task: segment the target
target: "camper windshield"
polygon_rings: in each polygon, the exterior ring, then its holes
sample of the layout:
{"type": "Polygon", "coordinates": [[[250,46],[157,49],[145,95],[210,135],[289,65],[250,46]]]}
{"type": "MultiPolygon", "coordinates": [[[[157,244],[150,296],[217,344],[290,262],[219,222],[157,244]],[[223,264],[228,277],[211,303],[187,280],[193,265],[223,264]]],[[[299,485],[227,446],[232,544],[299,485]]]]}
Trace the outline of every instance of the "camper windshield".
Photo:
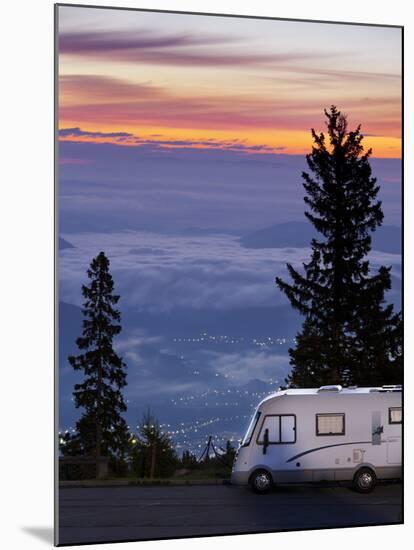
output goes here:
{"type": "Polygon", "coordinates": [[[242,441],[241,446],[245,446],[249,445],[253,433],[258,421],[261,414],[259,411],[256,411],[251,420],[249,426],[245,435],[242,441]]]}

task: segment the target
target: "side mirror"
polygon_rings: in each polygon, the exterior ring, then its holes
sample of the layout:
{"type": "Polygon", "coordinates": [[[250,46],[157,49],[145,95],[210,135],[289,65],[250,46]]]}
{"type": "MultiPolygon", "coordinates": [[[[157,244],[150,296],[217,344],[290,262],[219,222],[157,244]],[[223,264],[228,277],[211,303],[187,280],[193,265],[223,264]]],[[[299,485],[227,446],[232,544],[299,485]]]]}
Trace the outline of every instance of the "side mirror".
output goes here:
{"type": "Polygon", "coordinates": [[[267,429],[265,429],[263,437],[263,454],[266,454],[267,450],[268,445],[269,447],[269,430],[267,429]]]}
{"type": "Polygon", "coordinates": [[[383,426],[379,426],[373,431],[373,435],[380,435],[382,434],[384,429],[383,426]]]}

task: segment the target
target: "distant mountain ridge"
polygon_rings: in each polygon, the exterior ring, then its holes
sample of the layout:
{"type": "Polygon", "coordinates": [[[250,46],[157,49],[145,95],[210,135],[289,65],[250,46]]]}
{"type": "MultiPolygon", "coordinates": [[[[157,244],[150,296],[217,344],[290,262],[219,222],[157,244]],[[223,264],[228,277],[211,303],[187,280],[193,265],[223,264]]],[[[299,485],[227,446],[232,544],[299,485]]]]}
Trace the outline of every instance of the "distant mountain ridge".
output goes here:
{"type": "MultiPolygon", "coordinates": [[[[240,243],[243,247],[255,249],[266,248],[300,248],[309,247],[311,239],[319,235],[309,222],[294,221],[274,225],[246,234],[240,238],[240,243]]],[[[372,235],[372,249],[383,252],[397,254],[401,254],[401,228],[396,226],[381,226],[372,235]]]]}
{"type": "Polygon", "coordinates": [[[72,244],[61,237],[59,237],[59,250],[62,250],[72,248],[76,248],[72,244]]]}

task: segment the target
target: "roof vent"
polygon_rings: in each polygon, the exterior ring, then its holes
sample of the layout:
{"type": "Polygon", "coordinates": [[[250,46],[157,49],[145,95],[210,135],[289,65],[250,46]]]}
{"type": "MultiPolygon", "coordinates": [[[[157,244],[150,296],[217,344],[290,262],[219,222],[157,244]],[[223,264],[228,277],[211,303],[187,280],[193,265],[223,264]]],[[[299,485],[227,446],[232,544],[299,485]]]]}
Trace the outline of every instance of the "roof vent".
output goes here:
{"type": "Polygon", "coordinates": [[[325,386],[321,386],[318,390],[318,392],[335,392],[339,393],[342,389],[342,386],[340,385],[327,385],[325,386]]]}

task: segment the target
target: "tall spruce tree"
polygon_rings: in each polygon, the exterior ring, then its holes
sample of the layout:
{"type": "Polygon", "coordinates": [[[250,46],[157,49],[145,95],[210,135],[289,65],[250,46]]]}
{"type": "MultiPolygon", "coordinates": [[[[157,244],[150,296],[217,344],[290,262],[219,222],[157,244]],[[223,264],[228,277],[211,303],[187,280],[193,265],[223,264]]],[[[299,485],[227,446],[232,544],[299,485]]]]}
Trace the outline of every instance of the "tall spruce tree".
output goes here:
{"type": "Polygon", "coordinates": [[[372,150],[364,151],[360,126],[353,131],[348,131],[347,118],[333,105],[328,113],[325,109],[327,120],[327,136],[312,129],[313,147],[306,159],[312,175],[306,172],[302,174],[306,194],[304,201],[308,208],[305,215],[319,233],[311,242],[311,257],[309,262],[303,264],[303,273],[286,264],[292,282],[286,282],[277,276],[276,285],[286,294],[292,306],[305,317],[301,332],[297,335],[295,348],[289,350],[292,371],[286,382],[291,386],[304,387],[334,384],[376,385],[401,382],[402,370],[401,348],[402,334],[401,315],[394,312],[393,306],[385,304],[385,292],[391,288],[390,267],[380,267],[377,273],[372,273],[367,255],[371,248],[371,235],[383,222],[381,203],[377,197],[379,188],[371,172],[369,160],[372,150]]]}
{"type": "Polygon", "coordinates": [[[97,458],[102,456],[119,457],[127,450],[129,437],[126,423],[120,414],[126,411],[126,405],[121,391],[126,385],[126,365],[113,349],[113,337],[121,332],[120,313],[115,307],[120,296],[113,294],[114,282],[109,270],[110,263],[104,252],[100,252],[97,257],[93,259],[87,272],[91,284],[82,286],[82,293],[85,299],[83,310],[83,334],[76,342],[82,354],[68,357],[70,363],[75,370],[84,372],[84,381],[75,385],[73,393],[76,407],[85,409],[76,426],[77,432],[74,443],[82,454],[95,454],[97,458]]]}

